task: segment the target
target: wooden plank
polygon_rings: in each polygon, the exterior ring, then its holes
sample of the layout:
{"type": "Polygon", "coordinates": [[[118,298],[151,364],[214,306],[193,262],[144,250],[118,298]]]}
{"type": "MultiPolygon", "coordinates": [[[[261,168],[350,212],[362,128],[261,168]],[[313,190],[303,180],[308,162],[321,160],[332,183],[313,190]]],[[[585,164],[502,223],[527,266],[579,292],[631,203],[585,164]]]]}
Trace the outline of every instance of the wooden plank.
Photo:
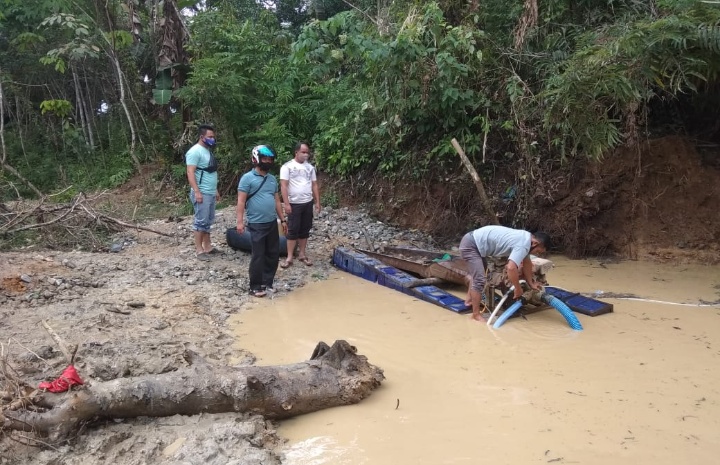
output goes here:
{"type": "Polygon", "coordinates": [[[425,274],[428,266],[422,263],[393,256],[381,253],[369,251],[361,249],[356,249],[358,252],[377,259],[389,265],[402,270],[411,272],[425,278],[429,278],[433,276],[425,274]]]}
{"type": "Polygon", "coordinates": [[[450,260],[435,262],[431,260],[442,257],[445,253],[398,247],[388,247],[383,249],[383,253],[369,251],[358,249],[359,252],[377,259],[389,265],[402,270],[413,273],[424,278],[437,278],[457,284],[466,285],[467,267],[467,263],[459,257],[454,257],[450,260]]]}
{"type": "Polygon", "coordinates": [[[466,285],[469,274],[467,262],[460,258],[454,258],[450,260],[434,263],[431,273],[434,276],[457,284],[466,285]]]}

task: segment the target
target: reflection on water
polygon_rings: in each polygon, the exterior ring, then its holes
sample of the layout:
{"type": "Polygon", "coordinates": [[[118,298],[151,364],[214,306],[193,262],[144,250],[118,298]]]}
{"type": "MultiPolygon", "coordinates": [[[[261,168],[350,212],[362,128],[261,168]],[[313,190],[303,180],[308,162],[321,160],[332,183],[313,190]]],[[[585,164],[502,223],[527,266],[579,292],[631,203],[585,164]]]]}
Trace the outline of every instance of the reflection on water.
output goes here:
{"type": "MultiPolygon", "coordinates": [[[[346,463],[344,457],[348,455],[358,456],[360,452],[354,444],[347,446],[340,445],[337,440],[329,436],[317,437],[318,436],[296,442],[289,447],[285,452],[285,463],[293,464],[293,463],[309,465],[319,465],[331,463],[346,463]]],[[[364,463],[362,462],[350,462],[353,463],[364,463]]]]}
{"type": "MultiPolygon", "coordinates": [[[[572,331],[560,314],[551,308],[509,321],[498,330],[339,271],[326,281],[311,284],[280,299],[262,301],[233,319],[239,345],[257,355],[259,364],[285,364],[308,359],[318,341],[348,340],[372,363],[383,368],[387,379],[369,398],[356,405],[325,410],[283,422],[279,432],[290,439],[285,462],[294,465],[356,464],[521,464],[528,463],[641,464],[716,463],[719,452],[720,392],[717,367],[720,353],[720,308],[683,307],[625,300],[607,300],[615,305],[615,313],[593,318],[578,314],[585,331],[572,331]]],[[[688,303],[718,300],[720,268],[667,266],[632,262],[614,264],[553,258],[557,268],[550,273],[551,283],[578,292],[631,293],[645,298],[688,303]]]]}

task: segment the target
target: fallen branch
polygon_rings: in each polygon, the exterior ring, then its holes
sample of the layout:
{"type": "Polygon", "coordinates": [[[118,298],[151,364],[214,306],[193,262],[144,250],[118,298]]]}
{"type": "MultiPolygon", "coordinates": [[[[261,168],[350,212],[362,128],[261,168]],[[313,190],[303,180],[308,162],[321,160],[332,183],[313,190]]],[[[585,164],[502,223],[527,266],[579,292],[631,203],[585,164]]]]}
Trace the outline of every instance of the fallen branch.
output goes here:
{"type": "Polygon", "coordinates": [[[129,315],[132,313],[129,311],[120,309],[120,308],[114,306],[112,307],[105,308],[106,311],[124,315],[129,315]]]}
{"type": "Polygon", "coordinates": [[[70,350],[63,340],[49,325],[45,319],[41,322],[43,326],[53,339],[56,343],[65,357],[68,364],[72,365],[78,348],[77,344],[73,345],[70,350]]]}
{"type": "MultiPolygon", "coordinates": [[[[5,345],[0,343],[0,377],[4,382],[0,395],[0,405],[2,405],[2,410],[0,410],[0,430],[4,422],[3,410],[16,410],[32,404],[32,398],[37,391],[19,379],[17,371],[11,366],[7,360],[9,354],[5,350],[5,345]]],[[[33,353],[35,355],[42,360],[38,355],[33,353]]]]}
{"type": "Polygon", "coordinates": [[[133,225],[119,220],[103,214],[98,214],[98,218],[99,217],[123,227],[128,228],[141,230],[168,237],[174,237],[174,235],[153,229],[138,225],[138,224],[133,225]]]}
{"type": "Polygon", "coordinates": [[[482,182],[477,172],[456,139],[454,138],[450,141],[459,155],[462,161],[472,178],[480,197],[481,203],[492,224],[498,225],[499,222],[489,199],[486,193],[482,182]]]}
{"type": "Polygon", "coordinates": [[[122,228],[141,230],[168,237],[174,237],[174,235],[136,224],[130,224],[106,214],[98,212],[88,205],[87,198],[81,193],[68,204],[47,206],[44,204],[45,198],[41,199],[39,204],[30,210],[3,215],[6,218],[4,224],[0,224],[0,233],[11,234],[29,230],[45,228],[52,226],[65,226],[68,233],[77,230],[77,223],[86,224],[88,216],[96,224],[112,225],[122,228]],[[54,216],[48,220],[41,220],[47,216],[54,216]],[[36,222],[30,222],[34,218],[41,219],[36,222]]]}
{"type": "Polygon", "coordinates": [[[42,405],[52,406],[47,411],[37,412],[27,409],[12,412],[4,411],[4,422],[0,430],[32,431],[49,438],[49,443],[58,443],[77,432],[83,424],[97,419],[130,418],[141,416],[157,417],[206,413],[238,412],[260,414],[270,419],[284,419],[332,407],[357,403],[371,394],[384,378],[382,370],[372,365],[346,341],[338,340],[330,347],[322,342],[318,343],[309,361],[289,365],[258,367],[238,367],[214,366],[193,352],[186,350],[184,355],[190,366],[184,369],[158,375],[151,375],[100,382],[62,394],[42,394],[42,405]]]}
{"type": "Polygon", "coordinates": [[[74,211],[75,204],[74,204],[63,213],[55,219],[45,222],[41,223],[37,223],[17,228],[13,230],[9,231],[10,234],[20,232],[25,230],[42,228],[43,227],[52,225],[60,222],[64,218],[74,211]]]}

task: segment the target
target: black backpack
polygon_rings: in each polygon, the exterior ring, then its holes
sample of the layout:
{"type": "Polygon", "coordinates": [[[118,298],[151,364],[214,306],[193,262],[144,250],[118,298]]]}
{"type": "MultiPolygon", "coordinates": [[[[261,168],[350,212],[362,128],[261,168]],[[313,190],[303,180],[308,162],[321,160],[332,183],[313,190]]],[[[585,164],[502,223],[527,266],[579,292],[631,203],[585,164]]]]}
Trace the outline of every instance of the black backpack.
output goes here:
{"type": "Polygon", "coordinates": [[[196,171],[201,171],[201,175],[198,184],[202,183],[202,178],[205,172],[212,173],[216,172],[218,168],[218,162],[211,151],[210,154],[210,159],[208,165],[204,168],[196,167],[196,171]]]}

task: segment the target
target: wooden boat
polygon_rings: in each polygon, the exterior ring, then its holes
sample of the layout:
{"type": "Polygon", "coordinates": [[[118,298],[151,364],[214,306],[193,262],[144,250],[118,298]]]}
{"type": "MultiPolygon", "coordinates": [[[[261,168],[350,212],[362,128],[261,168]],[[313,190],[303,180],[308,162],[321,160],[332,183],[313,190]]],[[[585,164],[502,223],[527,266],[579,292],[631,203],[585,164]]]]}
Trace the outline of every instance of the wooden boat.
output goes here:
{"type": "Polygon", "coordinates": [[[382,252],[377,252],[358,249],[358,251],[368,256],[372,257],[401,270],[412,273],[423,278],[437,278],[445,281],[463,285],[467,285],[468,268],[466,262],[459,257],[443,253],[408,247],[389,247],[383,247],[382,252]]]}
{"type": "Polygon", "coordinates": [[[442,307],[457,313],[465,313],[471,310],[462,299],[433,285],[443,281],[436,278],[417,278],[391,265],[357,250],[337,246],[333,253],[333,263],[337,268],[362,278],[396,290],[419,299],[442,307]]]}
{"type": "MultiPolygon", "coordinates": [[[[469,274],[467,262],[459,257],[441,252],[431,251],[409,247],[386,246],[380,251],[372,251],[357,249],[358,252],[395,268],[429,280],[435,280],[433,284],[448,282],[467,286],[466,278],[469,274]]],[[[575,312],[591,316],[596,316],[612,312],[613,305],[592,298],[551,286],[545,286],[546,292],[558,298],[565,303],[575,312]]],[[[533,257],[533,262],[536,279],[541,282],[546,282],[545,275],[554,266],[549,260],[533,257]]],[[[539,307],[528,306],[524,313],[530,313],[537,311],[539,307]]],[[[491,288],[487,299],[496,299],[495,289],[491,288]]]]}

